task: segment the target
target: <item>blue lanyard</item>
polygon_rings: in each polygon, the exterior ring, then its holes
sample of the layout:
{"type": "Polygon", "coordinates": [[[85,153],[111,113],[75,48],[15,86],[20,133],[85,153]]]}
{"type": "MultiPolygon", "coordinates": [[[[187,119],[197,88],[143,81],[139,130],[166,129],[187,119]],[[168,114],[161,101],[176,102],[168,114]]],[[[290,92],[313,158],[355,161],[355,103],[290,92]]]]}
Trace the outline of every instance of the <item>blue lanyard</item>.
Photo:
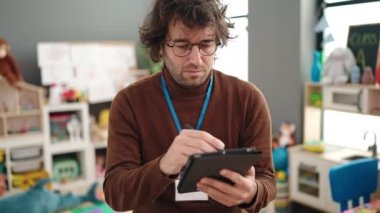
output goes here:
{"type": "MultiPolygon", "coordinates": [[[[169,94],[169,92],[163,76],[161,73],[161,82],[166,101],[168,105],[173,119],[175,123],[176,127],[179,133],[182,129],[182,127],[179,120],[173,104],[169,94]]],[[[209,102],[211,95],[212,88],[213,84],[213,77],[211,72],[211,78],[208,87],[206,95],[202,108],[201,112],[199,116],[196,128],[198,130],[200,130],[203,122],[204,118],[209,102]]]]}

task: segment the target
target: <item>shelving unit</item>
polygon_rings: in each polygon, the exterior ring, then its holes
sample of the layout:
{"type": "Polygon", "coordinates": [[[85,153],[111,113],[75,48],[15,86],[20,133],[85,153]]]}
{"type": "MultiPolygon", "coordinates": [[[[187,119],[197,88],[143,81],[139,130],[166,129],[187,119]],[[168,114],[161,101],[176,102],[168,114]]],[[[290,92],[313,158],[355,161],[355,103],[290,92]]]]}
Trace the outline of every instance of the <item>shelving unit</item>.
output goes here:
{"type": "Polygon", "coordinates": [[[53,179],[53,189],[63,193],[72,192],[79,194],[85,193],[89,185],[96,181],[102,182],[104,178],[103,168],[98,165],[104,165],[107,143],[105,142],[96,142],[92,143],[90,140],[90,132],[89,111],[87,103],[69,103],[55,106],[49,105],[44,105],[42,89],[25,83],[21,84],[23,90],[16,90],[12,88],[0,79],[0,148],[4,153],[4,159],[0,163],[0,176],[2,172],[6,177],[8,183],[7,190],[10,194],[27,189],[29,187],[21,184],[26,178],[36,181],[41,178],[49,177],[53,179]],[[37,154],[31,158],[25,159],[16,159],[14,153],[19,152],[27,154],[28,150],[37,154]],[[27,131],[15,131],[14,129],[20,128],[27,124],[27,131]],[[64,176],[73,171],[77,171],[75,177],[64,176]],[[72,131],[68,131],[68,124],[73,120],[78,122],[74,122],[71,127],[72,131]],[[55,115],[59,119],[52,119],[55,115]]]}
{"type": "Polygon", "coordinates": [[[44,177],[44,174],[40,172],[45,167],[44,158],[45,153],[43,149],[44,141],[42,119],[43,121],[42,107],[44,103],[43,89],[39,87],[23,82],[19,83],[20,89],[16,89],[10,86],[4,79],[0,78],[0,148],[4,153],[4,161],[0,163],[0,167],[5,168],[0,173],[6,176],[7,182],[7,191],[12,192],[22,190],[19,188],[27,188],[29,183],[23,182],[23,177],[30,177],[30,180],[36,181],[40,178],[44,177]],[[33,153],[36,155],[31,155],[33,153]]]}
{"type": "Polygon", "coordinates": [[[306,83],[304,87],[304,136],[303,140],[306,141],[319,140],[321,136],[321,128],[322,106],[323,102],[322,91],[322,87],[320,84],[306,83]]]}
{"type": "Polygon", "coordinates": [[[323,108],[328,109],[351,112],[360,113],[371,115],[378,115],[378,110],[380,110],[380,87],[373,85],[355,85],[347,84],[345,85],[329,85],[323,86],[324,102],[323,108]]]}
{"type": "Polygon", "coordinates": [[[71,191],[80,193],[78,190],[82,191],[93,182],[96,180],[95,175],[95,154],[93,145],[90,141],[89,132],[89,114],[88,105],[85,103],[71,103],[54,106],[45,106],[43,110],[45,116],[44,125],[46,130],[44,136],[44,148],[48,154],[47,154],[45,159],[47,171],[51,176],[53,180],[53,189],[65,192],[71,191]],[[69,132],[70,125],[74,125],[73,131],[69,132]],[[77,134],[77,137],[72,137],[73,133],[77,134]],[[73,132],[79,129],[79,132],[73,132]]]}
{"type": "Polygon", "coordinates": [[[346,84],[342,85],[324,85],[320,84],[306,83],[304,89],[304,141],[317,140],[321,140],[322,130],[323,110],[328,109],[340,111],[352,112],[362,114],[380,116],[380,87],[373,85],[346,84]],[[316,104],[310,99],[314,95],[320,94],[321,100],[321,104],[316,104]]]}
{"type": "Polygon", "coordinates": [[[289,171],[290,191],[290,199],[302,203],[323,211],[334,212],[339,212],[339,205],[332,200],[329,184],[328,173],[330,168],[338,163],[336,163],[324,160],[317,154],[307,152],[300,149],[302,148],[297,146],[295,147],[291,147],[289,151],[289,161],[290,167],[289,171]]]}

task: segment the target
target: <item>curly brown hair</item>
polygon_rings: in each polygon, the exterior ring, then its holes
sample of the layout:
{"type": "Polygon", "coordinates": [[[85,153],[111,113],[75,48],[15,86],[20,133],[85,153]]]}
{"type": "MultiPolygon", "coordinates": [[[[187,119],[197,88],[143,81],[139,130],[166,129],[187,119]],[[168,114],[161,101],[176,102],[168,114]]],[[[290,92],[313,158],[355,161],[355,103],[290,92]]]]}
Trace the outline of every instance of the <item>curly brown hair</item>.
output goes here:
{"type": "Polygon", "coordinates": [[[219,0],[156,0],[153,8],[144,21],[143,26],[140,27],[139,31],[141,43],[149,49],[149,54],[154,62],[159,62],[161,58],[160,50],[165,40],[166,35],[168,31],[169,22],[174,18],[179,18],[184,24],[186,26],[190,28],[197,27],[205,27],[214,24],[216,28],[216,39],[218,44],[223,46],[227,44],[228,39],[231,39],[229,28],[233,28],[234,26],[226,16],[226,12],[227,6],[223,5],[219,0]]]}

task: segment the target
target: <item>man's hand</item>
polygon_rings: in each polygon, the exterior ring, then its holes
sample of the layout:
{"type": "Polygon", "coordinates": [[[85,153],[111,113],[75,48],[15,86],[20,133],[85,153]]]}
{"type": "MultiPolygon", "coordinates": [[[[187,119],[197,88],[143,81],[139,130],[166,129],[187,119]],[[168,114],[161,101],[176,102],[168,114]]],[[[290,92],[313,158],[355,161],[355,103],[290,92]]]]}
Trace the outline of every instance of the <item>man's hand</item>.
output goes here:
{"type": "Polygon", "coordinates": [[[221,170],[220,174],[225,177],[232,181],[235,185],[231,185],[214,179],[205,177],[200,180],[197,184],[197,188],[201,191],[207,193],[211,198],[220,203],[224,205],[229,207],[239,205],[245,203],[250,203],[255,196],[257,192],[257,185],[255,179],[255,170],[253,166],[251,168],[246,176],[243,176],[238,173],[225,169],[221,170]]]}
{"type": "Polygon", "coordinates": [[[198,130],[183,129],[177,137],[176,137],[166,153],[161,159],[159,165],[160,169],[164,174],[169,175],[173,175],[178,174],[186,163],[188,159],[191,155],[199,153],[212,152],[224,149],[224,143],[210,134],[206,132],[198,130]]]}

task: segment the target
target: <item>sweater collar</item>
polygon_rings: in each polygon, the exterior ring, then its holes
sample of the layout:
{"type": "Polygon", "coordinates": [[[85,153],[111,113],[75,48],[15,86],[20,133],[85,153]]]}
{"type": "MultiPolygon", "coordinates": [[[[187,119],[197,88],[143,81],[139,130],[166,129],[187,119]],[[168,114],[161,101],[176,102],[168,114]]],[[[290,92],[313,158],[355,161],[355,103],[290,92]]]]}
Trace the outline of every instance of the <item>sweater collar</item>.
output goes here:
{"type": "MultiPolygon", "coordinates": [[[[193,97],[201,95],[205,95],[207,91],[208,85],[210,81],[210,77],[211,75],[208,76],[205,82],[204,82],[200,85],[196,87],[191,87],[191,88],[183,86],[177,83],[167,69],[164,67],[162,71],[162,75],[163,75],[169,91],[171,98],[182,97],[193,97]]],[[[211,70],[210,74],[213,74],[213,70],[211,70]]]]}

